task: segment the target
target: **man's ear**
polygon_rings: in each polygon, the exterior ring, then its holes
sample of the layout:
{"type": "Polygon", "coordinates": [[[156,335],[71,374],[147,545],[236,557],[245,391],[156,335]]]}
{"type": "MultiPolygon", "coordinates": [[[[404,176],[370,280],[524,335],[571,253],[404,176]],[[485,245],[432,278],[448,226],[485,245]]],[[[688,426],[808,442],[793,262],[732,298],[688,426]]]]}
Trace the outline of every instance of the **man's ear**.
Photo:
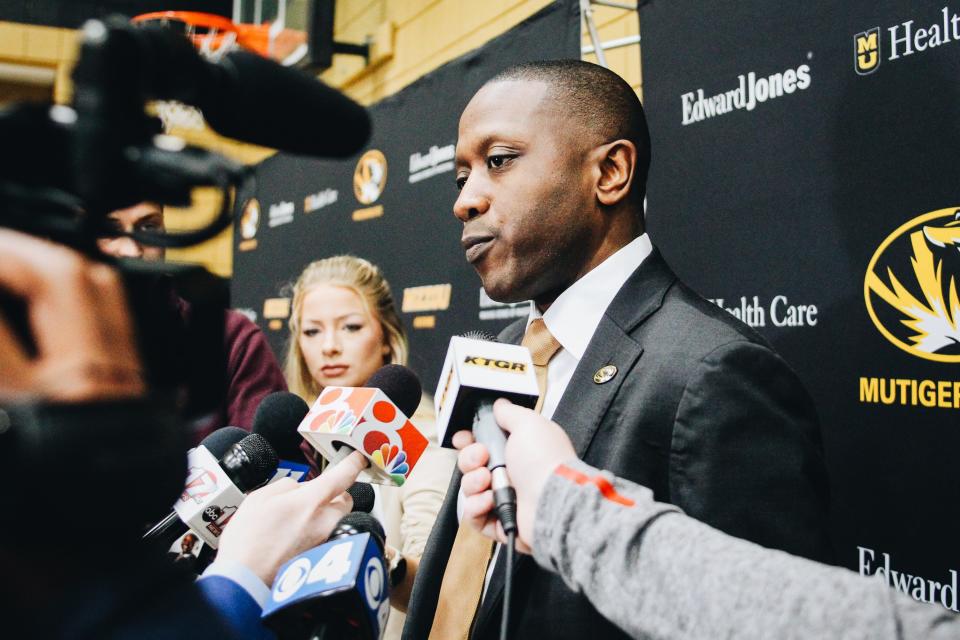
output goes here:
{"type": "Polygon", "coordinates": [[[620,139],[601,146],[595,150],[600,174],[596,186],[597,197],[601,204],[608,206],[612,206],[624,201],[630,193],[636,167],[637,157],[637,149],[633,143],[624,139],[620,139]]]}

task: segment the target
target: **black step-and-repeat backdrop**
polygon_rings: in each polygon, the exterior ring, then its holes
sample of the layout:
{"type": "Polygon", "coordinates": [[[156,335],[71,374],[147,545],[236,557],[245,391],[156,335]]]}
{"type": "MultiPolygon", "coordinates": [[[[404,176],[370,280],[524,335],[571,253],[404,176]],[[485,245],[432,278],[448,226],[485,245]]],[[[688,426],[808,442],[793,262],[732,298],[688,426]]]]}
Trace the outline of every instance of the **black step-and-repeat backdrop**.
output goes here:
{"type": "MultiPolygon", "coordinates": [[[[450,336],[478,328],[495,334],[518,315],[526,315],[527,305],[505,306],[492,302],[481,293],[480,280],[465,259],[460,243],[461,224],[451,213],[456,194],[453,162],[459,116],[467,101],[484,82],[508,65],[528,60],[578,57],[580,44],[579,9],[576,1],[566,0],[554,3],[479,49],[441,67],[395,95],[369,108],[375,129],[367,149],[347,161],[325,161],[278,154],[258,165],[256,193],[248,200],[234,238],[233,305],[249,313],[261,325],[277,355],[284,355],[290,302],[283,289],[310,261],[346,252],[373,260],[383,269],[391,285],[410,338],[411,364],[430,393],[434,391],[450,336]]],[[[335,130],[336,121],[320,124],[335,130]]]]}
{"type": "Polygon", "coordinates": [[[960,569],[960,299],[960,162],[960,2],[843,0],[773,3],[763,0],[712,2],[654,0],[641,10],[644,90],[653,143],[647,217],[652,237],[679,274],[705,296],[758,329],[792,363],[815,398],[820,413],[832,483],[838,562],[864,573],[880,573],[888,583],[918,599],[957,609],[957,573],[960,569]]]}

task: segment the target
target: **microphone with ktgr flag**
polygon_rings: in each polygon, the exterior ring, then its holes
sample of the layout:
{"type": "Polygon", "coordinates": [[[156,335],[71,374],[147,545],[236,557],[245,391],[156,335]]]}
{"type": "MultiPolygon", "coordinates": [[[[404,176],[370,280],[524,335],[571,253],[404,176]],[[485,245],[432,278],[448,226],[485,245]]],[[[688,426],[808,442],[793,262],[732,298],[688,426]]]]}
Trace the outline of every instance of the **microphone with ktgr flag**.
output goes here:
{"type": "Polygon", "coordinates": [[[467,336],[456,336],[451,339],[436,393],[438,441],[444,446],[452,448],[452,434],[471,425],[476,440],[485,445],[489,453],[488,467],[492,475],[491,485],[495,501],[495,511],[507,534],[516,531],[516,502],[515,493],[507,477],[504,451],[506,436],[496,423],[493,414],[493,404],[497,398],[505,398],[518,405],[534,408],[539,397],[539,389],[530,353],[526,347],[470,337],[487,335],[475,333],[467,336]]]}
{"type": "Polygon", "coordinates": [[[493,404],[499,398],[506,398],[515,404],[534,408],[539,397],[539,388],[530,352],[525,346],[500,343],[490,339],[477,339],[473,336],[487,337],[481,333],[451,339],[436,393],[438,440],[442,446],[452,447],[452,434],[472,424],[473,437],[488,450],[489,458],[487,466],[490,471],[494,502],[494,511],[508,538],[501,619],[500,638],[506,638],[508,630],[516,536],[517,532],[516,495],[507,474],[505,456],[506,435],[494,419],[493,404]]]}
{"type": "Polygon", "coordinates": [[[342,519],[327,542],[296,557],[281,567],[272,588],[269,602],[265,605],[262,616],[264,624],[285,640],[298,640],[332,638],[340,640],[374,640],[381,637],[389,615],[389,579],[384,554],[385,537],[381,526],[373,516],[365,513],[351,513],[342,519]]]}
{"type": "MultiPolygon", "coordinates": [[[[492,404],[498,398],[505,398],[518,405],[534,408],[539,397],[539,388],[529,350],[523,346],[496,342],[492,336],[478,332],[451,338],[435,396],[436,400],[438,440],[442,446],[452,448],[452,434],[473,424],[476,439],[504,434],[492,419],[492,404]]],[[[491,459],[495,452],[491,449],[491,459]]]]}
{"type": "Polygon", "coordinates": [[[421,434],[408,418],[415,410],[420,401],[421,389],[419,381],[414,373],[402,365],[387,365],[375,373],[363,388],[326,386],[299,426],[299,432],[310,445],[331,463],[335,463],[354,450],[359,451],[367,458],[370,464],[358,477],[359,481],[398,486],[403,485],[428,445],[428,439],[421,434]]]}

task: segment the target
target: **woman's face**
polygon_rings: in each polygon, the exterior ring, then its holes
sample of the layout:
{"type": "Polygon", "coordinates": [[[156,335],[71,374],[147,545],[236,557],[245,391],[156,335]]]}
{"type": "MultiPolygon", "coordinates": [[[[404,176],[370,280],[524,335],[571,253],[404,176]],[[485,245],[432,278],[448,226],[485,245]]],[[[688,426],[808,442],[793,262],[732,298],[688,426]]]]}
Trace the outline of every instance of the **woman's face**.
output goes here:
{"type": "Polygon", "coordinates": [[[380,322],[368,312],[359,295],[351,289],[325,284],[313,286],[305,295],[301,311],[299,345],[310,374],[321,387],[331,386],[355,387],[362,386],[384,363],[389,351],[380,322]]]}

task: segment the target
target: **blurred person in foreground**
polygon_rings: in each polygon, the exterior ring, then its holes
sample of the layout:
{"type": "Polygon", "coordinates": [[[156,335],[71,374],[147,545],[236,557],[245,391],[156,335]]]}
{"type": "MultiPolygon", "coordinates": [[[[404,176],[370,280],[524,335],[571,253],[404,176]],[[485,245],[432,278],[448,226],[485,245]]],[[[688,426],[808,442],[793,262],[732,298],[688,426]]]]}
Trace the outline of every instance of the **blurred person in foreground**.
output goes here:
{"type": "MultiPolygon", "coordinates": [[[[407,363],[408,343],[389,285],[378,267],[365,259],[347,255],[340,255],[316,261],[306,267],[292,287],[292,310],[289,322],[290,333],[285,366],[288,386],[308,403],[313,403],[326,386],[361,387],[382,365],[407,363]]],[[[398,583],[391,594],[391,612],[384,636],[388,639],[400,638],[410,593],[425,544],[444,498],[455,462],[452,452],[436,447],[435,416],[432,400],[424,393],[418,410],[409,419],[431,442],[405,483],[399,487],[373,484],[376,495],[373,513],[383,524],[387,539],[386,555],[398,583]]],[[[316,472],[323,466],[323,459],[304,441],[302,449],[316,472]]]]}
{"type": "MultiPolygon", "coordinates": [[[[559,425],[532,411],[499,399],[494,407],[496,422],[509,433],[506,448],[507,470],[518,495],[519,551],[532,555],[541,568],[559,575],[573,591],[584,594],[605,617],[634,638],[822,639],[906,640],[959,638],[960,616],[935,604],[919,603],[876,578],[867,578],[845,569],[828,566],[732,537],[687,516],[676,506],[655,501],[650,490],[578,460],[569,437],[559,425]]],[[[490,539],[506,542],[504,532],[494,516],[487,449],[464,430],[454,435],[464,494],[464,521],[490,539]]]]}
{"type": "Polygon", "coordinates": [[[65,247],[0,228],[0,288],[6,304],[0,306],[0,418],[5,426],[0,432],[0,470],[8,474],[1,497],[5,513],[15,514],[22,526],[0,529],[0,569],[5,577],[0,595],[0,626],[5,637],[58,638],[267,638],[272,636],[260,623],[260,612],[279,565],[297,554],[323,542],[352,504],[347,489],[367,463],[360,454],[352,454],[321,477],[301,485],[286,479],[250,493],[224,532],[216,561],[199,581],[158,556],[141,541],[140,523],[167,509],[184,487],[186,431],[168,406],[147,389],[125,294],[118,273],[65,247]],[[88,553],[107,537],[111,539],[112,558],[88,553]],[[15,322],[9,298],[19,301],[26,323],[15,322]]]}
{"type": "MultiPolygon", "coordinates": [[[[226,352],[226,395],[214,414],[201,422],[193,435],[193,443],[197,443],[214,430],[229,425],[251,430],[255,413],[262,399],[276,391],[286,391],[286,386],[282,372],[276,358],[259,328],[240,312],[229,309],[224,314],[224,344],[226,352]]],[[[98,238],[98,246],[103,253],[117,258],[140,259],[151,261],[162,261],[166,255],[163,248],[146,245],[131,237],[120,234],[137,231],[162,233],[165,229],[164,208],[157,203],[145,201],[124,209],[111,212],[108,216],[108,222],[117,231],[117,235],[98,238]]],[[[170,307],[173,318],[186,322],[190,313],[190,305],[171,289],[165,293],[170,297],[170,307]]]]}

